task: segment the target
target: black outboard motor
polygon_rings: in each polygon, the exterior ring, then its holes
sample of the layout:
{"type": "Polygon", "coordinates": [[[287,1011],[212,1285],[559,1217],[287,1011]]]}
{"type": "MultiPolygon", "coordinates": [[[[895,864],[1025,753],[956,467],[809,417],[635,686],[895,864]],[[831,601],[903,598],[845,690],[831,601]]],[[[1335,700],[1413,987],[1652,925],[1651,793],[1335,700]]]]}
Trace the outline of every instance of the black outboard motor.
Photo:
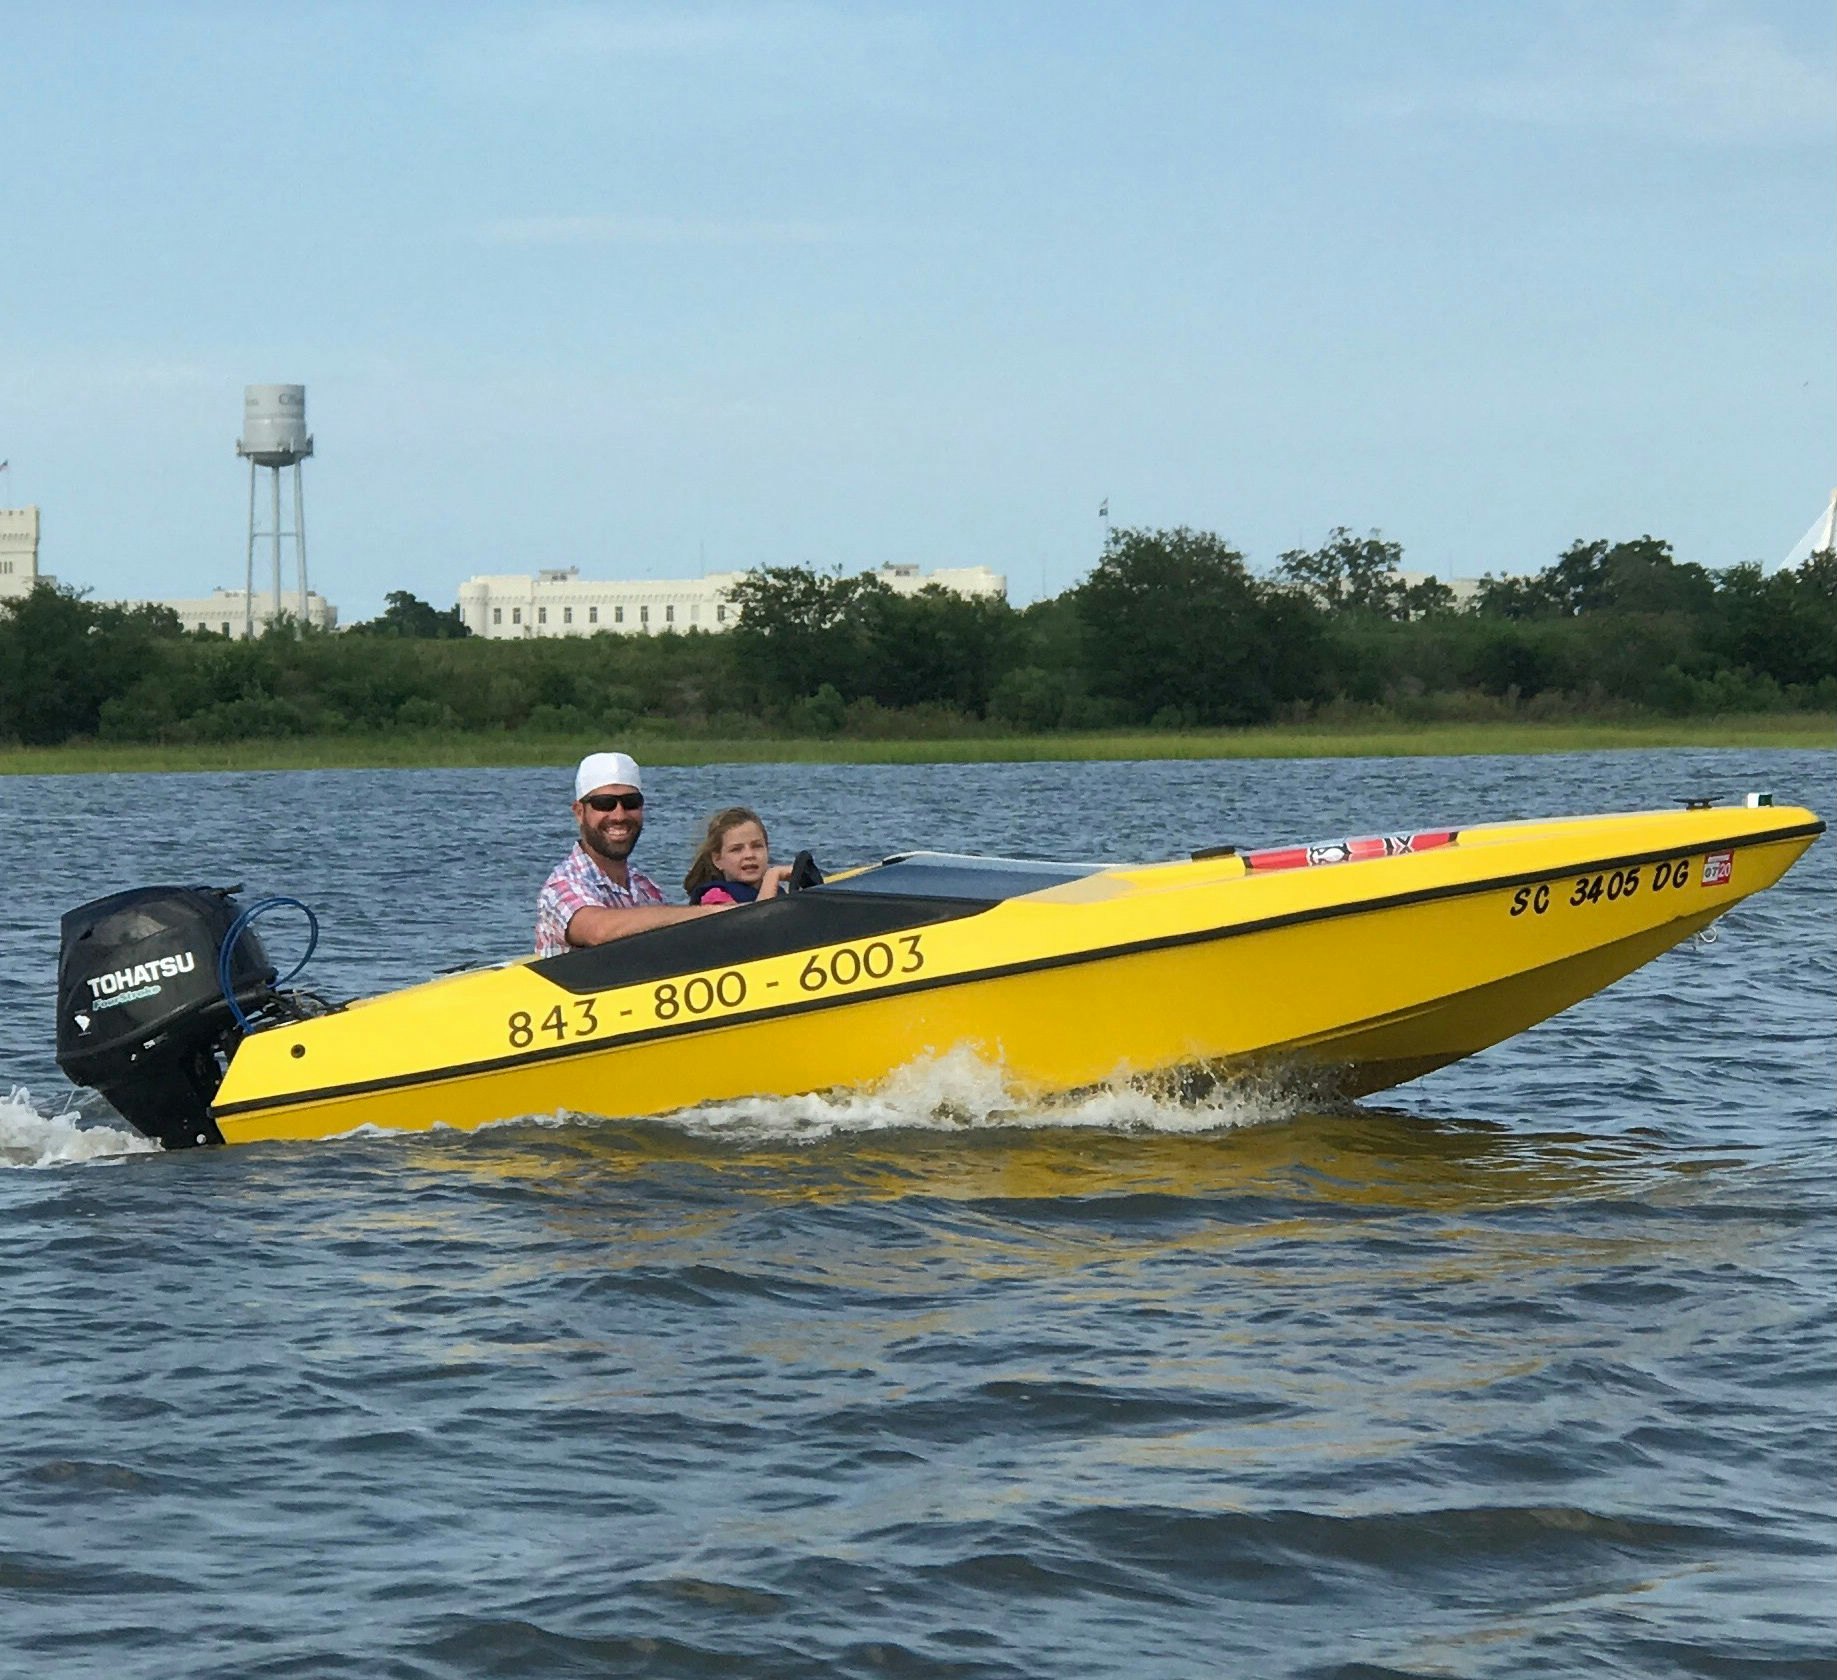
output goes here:
{"type": "MultiPolygon", "coordinates": [[[[219,953],[239,913],[228,888],[165,886],[129,890],[80,906],[62,917],[56,1044],[57,1063],[72,1082],[97,1089],[132,1126],[169,1149],[222,1141],[210,1110],[227,1058],[243,1035],[219,982],[219,953]]],[[[245,1017],[274,1002],[276,974],[255,934],[245,928],[238,936],[228,969],[231,987],[245,1017]]]]}

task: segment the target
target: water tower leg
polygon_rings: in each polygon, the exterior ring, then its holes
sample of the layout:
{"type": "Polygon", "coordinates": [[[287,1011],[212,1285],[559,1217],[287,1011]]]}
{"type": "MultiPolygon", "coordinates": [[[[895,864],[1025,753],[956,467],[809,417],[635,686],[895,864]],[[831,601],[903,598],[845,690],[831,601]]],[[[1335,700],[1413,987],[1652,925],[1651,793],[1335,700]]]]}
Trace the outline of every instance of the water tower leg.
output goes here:
{"type": "Polygon", "coordinates": [[[302,631],[308,623],[308,583],[306,537],[304,521],[303,486],[301,463],[296,461],[293,468],[293,491],[295,507],[298,590],[298,614],[302,631]]]}
{"type": "Polygon", "coordinates": [[[257,474],[256,462],[250,461],[250,475],[247,554],[245,586],[245,614],[244,633],[245,639],[253,637],[253,554],[256,536],[255,509],[257,474]]]}
{"type": "Polygon", "coordinates": [[[271,478],[273,525],[272,544],[272,587],[271,620],[279,617],[282,602],[281,551],[281,495],[279,467],[270,468],[271,478]]]}

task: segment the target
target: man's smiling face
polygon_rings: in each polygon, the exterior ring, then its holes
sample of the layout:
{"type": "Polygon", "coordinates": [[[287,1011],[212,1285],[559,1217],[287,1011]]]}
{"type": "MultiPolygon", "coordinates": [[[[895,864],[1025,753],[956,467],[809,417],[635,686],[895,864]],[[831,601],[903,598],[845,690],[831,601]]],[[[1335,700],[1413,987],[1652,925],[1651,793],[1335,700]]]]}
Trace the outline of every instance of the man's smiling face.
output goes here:
{"type": "Polygon", "coordinates": [[[623,864],[632,851],[643,827],[643,794],[626,784],[609,784],[593,790],[574,803],[573,810],[579,824],[581,842],[588,851],[609,862],[623,864]]]}

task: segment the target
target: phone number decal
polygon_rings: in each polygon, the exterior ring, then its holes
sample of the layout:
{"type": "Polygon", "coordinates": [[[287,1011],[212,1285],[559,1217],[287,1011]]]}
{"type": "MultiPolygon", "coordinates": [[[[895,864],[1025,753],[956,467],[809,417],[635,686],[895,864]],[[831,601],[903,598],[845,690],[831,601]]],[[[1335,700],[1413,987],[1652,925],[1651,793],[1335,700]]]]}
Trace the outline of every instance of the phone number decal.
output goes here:
{"type": "Polygon", "coordinates": [[[507,1041],[513,1049],[529,1048],[541,1034],[558,1042],[590,1035],[598,1029],[599,1023],[593,999],[582,999],[572,1005],[573,1019],[559,1003],[538,1021],[530,1011],[513,1011],[507,1018],[507,1041]]]}
{"type": "MultiPolygon", "coordinates": [[[[812,953],[795,973],[796,992],[811,996],[842,992],[861,985],[921,973],[927,962],[921,935],[903,934],[812,953]]],[[[789,993],[790,982],[768,979],[761,985],[737,969],[657,982],[649,988],[645,1006],[653,1023],[668,1024],[741,1009],[750,997],[789,993]]],[[[539,1019],[528,1011],[515,1011],[506,1019],[506,1039],[512,1049],[527,1049],[540,1039],[561,1043],[595,1034],[600,1025],[594,999],[583,999],[572,1004],[572,1016],[559,1004],[539,1019]]],[[[628,1009],[617,1012],[623,1017],[634,1012],[628,1009]]]]}
{"type": "Polygon", "coordinates": [[[1570,907],[1583,908],[1627,899],[1643,891],[1653,893],[1683,889],[1691,877],[1691,859],[1664,860],[1653,866],[1648,879],[1639,865],[1583,875],[1554,889],[1550,883],[1522,886],[1513,891],[1508,912],[1512,918],[1546,915],[1553,902],[1566,902],[1570,907]]]}
{"type": "Polygon", "coordinates": [[[882,980],[898,974],[915,974],[925,967],[925,959],[920,935],[896,935],[894,940],[875,940],[859,946],[842,946],[828,954],[813,954],[800,971],[797,982],[806,993],[819,993],[835,988],[848,988],[863,979],[882,980]]]}

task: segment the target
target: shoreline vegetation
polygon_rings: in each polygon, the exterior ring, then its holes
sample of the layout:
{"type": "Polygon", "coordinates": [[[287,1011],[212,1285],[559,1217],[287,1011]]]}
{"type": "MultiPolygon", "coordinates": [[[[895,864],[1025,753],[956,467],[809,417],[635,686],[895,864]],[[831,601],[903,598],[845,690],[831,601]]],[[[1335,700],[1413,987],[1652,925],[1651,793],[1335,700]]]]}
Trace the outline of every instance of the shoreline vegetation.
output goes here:
{"type": "MultiPolygon", "coordinates": [[[[1199,760],[1497,755],[1675,748],[1837,749],[1837,713],[1799,712],[1720,717],[1537,721],[1412,722],[1400,719],[1205,730],[973,735],[896,739],[759,737],[693,738],[629,730],[615,743],[649,766],[780,763],[867,765],[982,762],[1199,760]]],[[[19,775],[540,767],[571,764],[585,751],[605,743],[600,736],[397,732],[186,744],[82,741],[42,747],[0,746],[0,776],[19,775]]]]}
{"type": "Polygon", "coordinates": [[[573,621],[571,606],[504,603],[488,636],[400,591],[380,619],[335,633],[281,619],[250,639],[185,628],[169,610],[101,603],[48,583],[0,603],[0,771],[516,766],[573,762],[582,751],[615,744],[659,764],[793,762],[853,764],[1517,753],[1664,746],[1823,746],[1837,740],[1837,550],[1770,575],[1751,563],[1710,573],[1655,539],[1579,542],[1536,576],[1489,579],[1465,602],[1432,578],[1405,587],[1399,545],[1338,528],[1319,551],[1291,551],[1263,575],[1217,534],[1186,529],[1113,531],[1089,576],[1062,595],[1024,607],[932,587],[902,595],[876,576],[765,567],[728,586],[723,631],[676,623],[674,604],[621,629],[573,621]]]}

